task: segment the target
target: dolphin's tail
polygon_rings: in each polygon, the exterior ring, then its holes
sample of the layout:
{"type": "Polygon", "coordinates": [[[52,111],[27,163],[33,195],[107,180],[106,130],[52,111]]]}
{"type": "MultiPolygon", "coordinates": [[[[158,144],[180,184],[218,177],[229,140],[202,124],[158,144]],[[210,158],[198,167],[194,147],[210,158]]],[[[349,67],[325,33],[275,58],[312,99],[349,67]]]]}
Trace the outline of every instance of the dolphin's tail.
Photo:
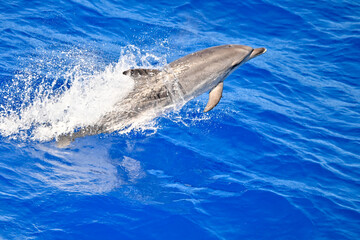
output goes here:
{"type": "Polygon", "coordinates": [[[68,147],[71,143],[72,142],[74,141],[74,137],[71,135],[60,135],[60,136],[56,138],[56,146],[59,148],[64,148],[68,147]]]}

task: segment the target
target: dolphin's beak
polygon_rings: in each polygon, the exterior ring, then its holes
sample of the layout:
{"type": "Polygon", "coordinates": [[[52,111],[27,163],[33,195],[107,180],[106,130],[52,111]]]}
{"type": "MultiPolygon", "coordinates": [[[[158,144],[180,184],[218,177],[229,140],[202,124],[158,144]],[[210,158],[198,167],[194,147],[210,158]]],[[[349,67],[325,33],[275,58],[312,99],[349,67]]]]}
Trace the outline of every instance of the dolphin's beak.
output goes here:
{"type": "Polygon", "coordinates": [[[268,50],[265,48],[257,48],[253,50],[253,51],[247,60],[248,61],[266,52],[268,50]]]}

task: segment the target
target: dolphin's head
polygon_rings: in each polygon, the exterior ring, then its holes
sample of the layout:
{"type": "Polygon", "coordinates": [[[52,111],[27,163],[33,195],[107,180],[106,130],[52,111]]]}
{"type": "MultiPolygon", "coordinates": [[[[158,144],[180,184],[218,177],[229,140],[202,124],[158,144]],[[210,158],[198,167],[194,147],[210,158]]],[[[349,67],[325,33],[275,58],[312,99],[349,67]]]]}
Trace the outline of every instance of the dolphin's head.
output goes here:
{"type": "Polygon", "coordinates": [[[241,65],[247,61],[265,52],[266,48],[260,48],[254,49],[248,46],[240,45],[223,45],[205,49],[186,56],[175,61],[169,64],[169,66],[172,70],[177,78],[180,84],[184,90],[187,97],[191,98],[210,90],[225,79],[226,77],[241,65]]]}

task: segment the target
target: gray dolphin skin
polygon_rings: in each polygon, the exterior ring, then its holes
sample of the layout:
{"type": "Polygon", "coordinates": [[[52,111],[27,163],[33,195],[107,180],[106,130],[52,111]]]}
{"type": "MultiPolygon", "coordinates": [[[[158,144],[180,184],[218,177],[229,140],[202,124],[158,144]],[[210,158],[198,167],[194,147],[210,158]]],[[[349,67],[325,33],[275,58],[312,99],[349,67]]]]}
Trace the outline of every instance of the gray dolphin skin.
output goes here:
{"type": "Polygon", "coordinates": [[[71,143],[75,138],[103,133],[108,133],[125,128],[140,119],[146,118],[150,120],[171,109],[180,108],[188,101],[208,91],[209,91],[209,100],[203,112],[207,112],[214,108],[221,99],[222,95],[224,80],[234,71],[240,66],[246,62],[266,52],[265,48],[253,48],[248,46],[240,45],[223,45],[205,49],[188,55],[172,62],[160,70],[154,69],[130,69],[122,73],[132,78],[135,83],[133,90],[123,99],[115,104],[113,111],[108,113],[99,120],[97,124],[83,128],[78,131],[71,134],[58,136],[57,141],[57,147],[65,147],[71,143]]]}

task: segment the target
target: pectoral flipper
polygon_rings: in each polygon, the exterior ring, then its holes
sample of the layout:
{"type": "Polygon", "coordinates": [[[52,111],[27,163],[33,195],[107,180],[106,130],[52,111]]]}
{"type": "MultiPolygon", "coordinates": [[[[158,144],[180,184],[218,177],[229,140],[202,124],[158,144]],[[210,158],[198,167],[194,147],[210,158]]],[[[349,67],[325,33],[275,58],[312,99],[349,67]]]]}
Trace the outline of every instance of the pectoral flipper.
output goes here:
{"type": "Polygon", "coordinates": [[[223,82],[219,82],[210,92],[209,95],[209,99],[207,104],[204,110],[204,112],[207,112],[213,109],[219,102],[222,96],[223,86],[223,82]]]}

